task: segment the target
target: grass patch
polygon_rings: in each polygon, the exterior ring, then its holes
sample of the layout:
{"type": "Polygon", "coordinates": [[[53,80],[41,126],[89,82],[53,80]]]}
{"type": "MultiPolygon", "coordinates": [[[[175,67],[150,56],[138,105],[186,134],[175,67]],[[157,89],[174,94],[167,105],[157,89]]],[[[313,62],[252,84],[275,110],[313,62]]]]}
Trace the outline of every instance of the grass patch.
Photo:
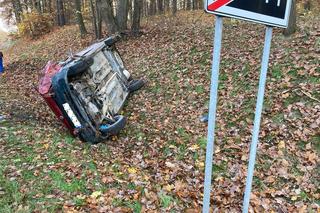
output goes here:
{"type": "Polygon", "coordinates": [[[207,142],[207,138],[203,137],[199,137],[201,138],[198,138],[197,142],[199,145],[201,149],[206,149],[207,142]]]}
{"type": "Polygon", "coordinates": [[[301,101],[302,99],[301,97],[295,94],[290,94],[288,98],[287,96],[286,100],[285,98],[283,102],[285,107],[288,107],[290,105],[301,101]]]}
{"type": "Polygon", "coordinates": [[[284,114],[283,113],[279,113],[275,115],[272,117],[273,124],[274,123],[279,125],[282,124],[284,121],[284,114]]]}
{"type": "Polygon", "coordinates": [[[213,164],[212,169],[212,173],[213,179],[214,179],[220,176],[227,177],[227,163],[228,162],[224,161],[219,164],[213,164]]]}
{"type": "Polygon", "coordinates": [[[311,142],[313,146],[319,155],[320,153],[320,134],[315,136],[311,139],[311,142]]]}
{"type": "Polygon", "coordinates": [[[159,195],[160,205],[161,207],[166,209],[167,208],[171,206],[174,201],[174,198],[172,196],[164,194],[165,193],[160,193],[159,195]]]}
{"type": "Polygon", "coordinates": [[[255,186],[256,187],[257,187],[259,191],[263,191],[266,187],[262,180],[258,177],[256,176],[253,177],[253,182],[255,186]]]}
{"type": "Polygon", "coordinates": [[[196,85],[195,90],[197,94],[203,94],[205,91],[204,87],[201,85],[196,85]]]}
{"type": "Polygon", "coordinates": [[[134,212],[132,213],[140,213],[142,210],[142,206],[140,202],[136,201],[132,202],[130,202],[126,205],[134,212]]]}
{"type": "Polygon", "coordinates": [[[276,80],[279,80],[283,78],[283,74],[281,66],[277,65],[276,65],[272,67],[271,77],[276,80]]]}
{"type": "Polygon", "coordinates": [[[51,177],[54,188],[57,188],[61,190],[62,191],[73,193],[78,192],[86,192],[86,184],[85,180],[81,179],[72,178],[72,180],[68,182],[67,183],[65,176],[64,178],[64,174],[58,171],[50,171],[49,174],[50,178],[51,177]]]}

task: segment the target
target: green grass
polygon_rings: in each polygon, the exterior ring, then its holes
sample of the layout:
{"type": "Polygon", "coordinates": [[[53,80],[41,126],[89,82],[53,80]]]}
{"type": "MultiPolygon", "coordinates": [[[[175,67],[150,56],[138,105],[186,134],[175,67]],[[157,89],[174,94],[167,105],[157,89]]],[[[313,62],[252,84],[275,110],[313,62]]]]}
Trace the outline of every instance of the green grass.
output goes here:
{"type": "MultiPolygon", "coordinates": [[[[117,187],[117,185],[106,185],[101,182],[101,175],[97,168],[97,166],[87,153],[80,159],[66,147],[72,147],[72,151],[78,148],[74,138],[67,134],[52,134],[52,139],[47,142],[43,141],[43,137],[47,133],[33,127],[23,126],[17,126],[8,128],[6,132],[5,144],[7,148],[7,151],[0,160],[0,193],[0,206],[1,212],[17,212],[19,205],[26,207],[26,212],[31,212],[37,209],[42,211],[55,212],[61,210],[63,202],[57,198],[62,195],[66,198],[72,200],[76,206],[82,206],[84,201],[75,197],[75,195],[82,194],[90,194],[91,190],[98,191],[102,191],[109,187],[117,187]],[[77,177],[63,169],[56,168],[50,169],[49,168],[60,163],[64,165],[62,168],[74,162],[84,166],[80,170],[83,174],[77,177]],[[89,182],[85,174],[89,172],[93,173],[95,178],[89,182]],[[14,168],[15,173],[10,170],[4,168],[14,168]],[[26,191],[21,192],[22,188],[26,191]],[[57,195],[52,197],[53,193],[57,195]],[[11,179],[12,175],[15,179],[11,179]],[[33,134],[36,132],[40,134],[33,134]]],[[[82,144],[84,152],[91,153],[92,146],[82,144]]],[[[100,151],[105,151],[106,156],[110,155],[107,148],[102,146],[100,151]]]]}
{"type": "Polygon", "coordinates": [[[279,113],[275,115],[272,117],[272,119],[273,123],[278,124],[278,125],[283,124],[284,120],[284,114],[283,113],[279,113]]]}
{"type": "Polygon", "coordinates": [[[282,67],[278,65],[274,65],[276,66],[273,66],[271,71],[271,75],[273,79],[278,80],[282,79],[284,77],[283,74],[282,67]]]}
{"type": "Polygon", "coordinates": [[[295,94],[290,94],[288,98],[287,96],[287,98],[283,100],[284,106],[287,107],[292,104],[302,101],[302,98],[299,96],[295,94]]]}
{"type": "Polygon", "coordinates": [[[256,188],[258,188],[259,191],[263,191],[266,187],[264,183],[263,184],[263,180],[262,180],[256,176],[254,176],[253,179],[253,183],[256,188]]]}
{"type": "Polygon", "coordinates": [[[161,193],[159,194],[160,206],[163,208],[167,208],[174,202],[174,198],[172,196],[164,194],[165,193],[161,193]]]}
{"type": "Polygon", "coordinates": [[[197,142],[199,145],[201,149],[206,149],[207,142],[207,138],[203,137],[199,137],[201,138],[198,138],[197,142]]]}
{"type": "Polygon", "coordinates": [[[185,130],[185,129],[180,127],[176,130],[178,131],[178,135],[184,140],[186,141],[184,142],[186,142],[190,141],[191,137],[185,130]]]}
{"type": "Polygon", "coordinates": [[[75,193],[76,192],[81,192],[85,193],[86,191],[86,183],[85,179],[79,179],[73,178],[72,177],[71,182],[67,182],[65,176],[64,178],[64,174],[58,171],[50,171],[49,174],[52,180],[52,183],[53,187],[65,192],[75,193]]]}
{"type": "Polygon", "coordinates": [[[188,148],[186,144],[181,144],[178,148],[178,152],[177,159],[180,160],[184,159],[188,151],[187,148],[188,148]]]}
{"type": "Polygon", "coordinates": [[[222,161],[220,164],[214,163],[216,164],[213,164],[212,168],[212,172],[213,178],[220,177],[220,176],[224,177],[228,177],[227,167],[227,163],[226,161],[222,161]]]}
{"type": "Polygon", "coordinates": [[[121,198],[114,198],[112,201],[112,205],[116,207],[127,207],[131,209],[132,211],[132,212],[136,213],[140,213],[142,209],[142,206],[140,202],[138,201],[127,201],[121,198]]]}
{"type": "Polygon", "coordinates": [[[162,147],[163,160],[164,159],[165,159],[173,154],[171,148],[167,146],[166,146],[162,147]]]}
{"type": "Polygon", "coordinates": [[[142,209],[142,206],[140,202],[136,201],[132,202],[131,202],[126,205],[134,212],[132,213],[140,213],[142,209]]]}
{"type": "Polygon", "coordinates": [[[0,209],[5,210],[11,210],[8,212],[13,212],[12,209],[16,207],[17,207],[18,204],[22,202],[23,196],[23,195],[20,191],[20,184],[15,180],[11,180],[7,179],[3,173],[3,171],[0,171],[0,186],[4,193],[1,195],[0,196],[0,209]]]}
{"type": "Polygon", "coordinates": [[[196,85],[195,90],[197,94],[203,94],[205,91],[204,87],[202,86],[204,85],[196,85]]]}
{"type": "Polygon", "coordinates": [[[311,142],[313,146],[319,155],[320,153],[320,134],[319,134],[315,136],[314,136],[311,141],[311,142]]]}

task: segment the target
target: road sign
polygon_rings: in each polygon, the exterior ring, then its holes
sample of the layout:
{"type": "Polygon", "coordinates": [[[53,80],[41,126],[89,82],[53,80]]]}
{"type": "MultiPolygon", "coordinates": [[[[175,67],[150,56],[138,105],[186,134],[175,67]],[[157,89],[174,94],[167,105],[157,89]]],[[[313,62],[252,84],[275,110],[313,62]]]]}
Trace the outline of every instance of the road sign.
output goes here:
{"type": "Polygon", "coordinates": [[[261,69],[254,121],[252,140],[250,150],[247,175],[242,212],[244,213],[248,213],[252,184],[258,141],[263,104],[265,87],[268,67],[272,35],[272,26],[276,26],[286,28],[288,24],[292,0],[215,0],[206,0],[205,10],[210,13],[216,14],[216,19],[214,39],[214,46],[212,65],[211,79],[210,96],[207,139],[205,171],[203,205],[203,213],[209,213],[210,207],[210,200],[212,176],[213,155],[214,151],[216,112],[218,100],[218,85],[222,32],[223,27],[222,16],[230,17],[261,23],[267,25],[266,30],[261,69]]]}
{"type": "Polygon", "coordinates": [[[241,19],[250,21],[260,23],[271,26],[275,26],[285,28],[287,27],[290,13],[291,4],[292,0],[238,0],[206,0],[205,8],[206,12],[218,15],[241,19]]]}

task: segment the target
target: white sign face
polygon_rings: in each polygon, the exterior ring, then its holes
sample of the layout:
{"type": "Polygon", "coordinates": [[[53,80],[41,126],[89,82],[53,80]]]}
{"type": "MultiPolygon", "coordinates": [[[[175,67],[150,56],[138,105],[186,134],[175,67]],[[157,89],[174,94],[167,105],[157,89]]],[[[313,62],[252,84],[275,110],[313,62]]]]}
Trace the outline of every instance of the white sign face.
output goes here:
{"type": "Polygon", "coordinates": [[[230,17],[250,21],[264,24],[266,25],[287,28],[289,19],[292,0],[205,0],[205,8],[206,12],[218,15],[230,17]]]}

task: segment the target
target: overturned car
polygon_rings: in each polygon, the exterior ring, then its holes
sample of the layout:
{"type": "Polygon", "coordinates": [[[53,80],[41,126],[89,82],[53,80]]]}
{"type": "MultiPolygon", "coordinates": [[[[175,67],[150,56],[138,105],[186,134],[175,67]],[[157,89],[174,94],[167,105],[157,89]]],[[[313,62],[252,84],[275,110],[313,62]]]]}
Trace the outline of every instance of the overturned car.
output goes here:
{"type": "Polygon", "coordinates": [[[144,84],[144,80],[133,80],[129,72],[125,69],[124,64],[115,46],[118,37],[110,37],[105,40],[94,44],[60,64],[49,62],[43,71],[42,77],[40,79],[38,91],[59,119],[61,120],[74,136],[78,136],[83,141],[93,143],[97,143],[107,139],[109,136],[118,134],[121,129],[123,129],[126,123],[126,118],[118,114],[127,99],[129,94],[141,88],[144,84]]]}

